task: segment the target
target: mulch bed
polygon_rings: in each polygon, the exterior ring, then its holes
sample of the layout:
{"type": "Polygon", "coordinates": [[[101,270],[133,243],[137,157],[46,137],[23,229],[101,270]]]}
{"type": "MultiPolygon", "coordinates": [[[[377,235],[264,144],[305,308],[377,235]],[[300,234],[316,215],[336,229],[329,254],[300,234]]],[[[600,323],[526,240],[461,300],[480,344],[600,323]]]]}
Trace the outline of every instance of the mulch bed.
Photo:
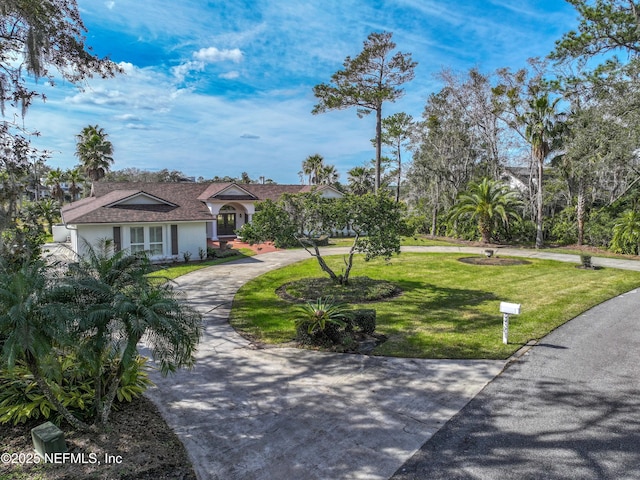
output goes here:
{"type": "Polygon", "coordinates": [[[526,260],[512,258],[492,257],[464,257],[458,259],[458,261],[469,264],[478,265],[502,266],[523,265],[532,263],[526,260]]]}
{"type": "MultiPolygon", "coordinates": [[[[76,459],[60,464],[22,464],[3,461],[0,465],[0,479],[22,479],[33,478],[47,480],[75,480],[82,479],[111,480],[196,480],[196,476],[182,444],[160,415],[153,403],[144,396],[129,403],[122,404],[119,411],[112,412],[106,432],[94,433],[76,432],[70,427],[62,425],[68,450],[76,459]],[[112,463],[105,463],[105,454],[110,456],[112,463]]],[[[30,431],[47,420],[38,419],[22,424],[0,424],[0,454],[12,454],[17,463],[20,453],[23,459],[32,459],[34,452],[30,431]]]]}

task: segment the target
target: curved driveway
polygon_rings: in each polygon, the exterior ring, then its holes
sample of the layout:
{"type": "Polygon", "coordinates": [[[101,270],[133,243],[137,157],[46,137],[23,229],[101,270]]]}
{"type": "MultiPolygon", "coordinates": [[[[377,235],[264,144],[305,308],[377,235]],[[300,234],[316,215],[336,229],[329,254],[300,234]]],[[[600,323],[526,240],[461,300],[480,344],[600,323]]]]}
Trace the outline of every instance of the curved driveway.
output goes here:
{"type": "Polygon", "coordinates": [[[428,441],[415,456],[398,470],[392,480],[526,480],[530,479],[633,480],[640,478],[640,331],[638,319],[640,291],[634,290],[599,305],[562,326],[547,336],[491,383],[460,412],[428,441]]]}
{"type": "MultiPolygon", "coordinates": [[[[190,302],[204,314],[205,329],[194,370],[164,378],[152,375],[157,387],[147,392],[186,447],[199,479],[262,479],[291,478],[320,479],[387,479],[433,435],[503,370],[507,362],[403,359],[317,352],[287,348],[259,349],[234,331],[227,322],[231,303],[236,290],[248,280],[268,271],[310,257],[305,251],[278,251],[200,270],[179,278],[179,286],[188,293],[190,302]]],[[[520,250],[500,249],[501,255],[548,258],[579,263],[579,257],[520,250]]],[[[402,250],[415,251],[479,253],[481,248],[457,247],[407,247],[402,250]]],[[[640,270],[640,263],[624,262],[617,266],[640,270]]],[[[612,266],[609,259],[594,259],[595,264],[612,266]]],[[[342,254],[347,249],[331,248],[331,254],[342,254]]]]}

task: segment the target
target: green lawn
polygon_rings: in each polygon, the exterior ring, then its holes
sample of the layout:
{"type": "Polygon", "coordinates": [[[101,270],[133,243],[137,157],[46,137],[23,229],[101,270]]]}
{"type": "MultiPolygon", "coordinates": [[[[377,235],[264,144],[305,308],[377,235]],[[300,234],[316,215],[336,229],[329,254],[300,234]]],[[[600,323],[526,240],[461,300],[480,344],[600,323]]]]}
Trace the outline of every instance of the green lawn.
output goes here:
{"type": "Polygon", "coordinates": [[[187,263],[178,263],[175,265],[165,266],[161,266],[155,271],[149,274],[149,277],[153,278],[155,277],[170,280],[194,271],[211,266],[241,259],[246,257],[256,255],[253,250],[246,248],[239,248],[240,255],[230,256],[230,257],[214,259],[205,261],[199,261],[187,263]]]}
{"type": "MultiPolygon", "coordinates": [[[[388,336],[388,340],[372,352],[379,355],[427,358],[474,358],[505,359],[531,339],[539,339],[558,326],[603,301],[640,286],[640,273],[613,269],[581,270],[572,264],[532,259],[528,265],[502,266],[485,266],[464,264],[456,259],[469,255],[452,254],[404,253],[387,263],[380,259],[365,263],[361,258],[356,258],[352,275],[391,280],[404,291],[401,296],[385,301],[353,306],[377,309],[378,332],[388,336]],[[502,344],[502,317],[499,311],[500,300],[522,304],[522,314],[511,317],[509,345],[502,344]]],[[[231,318],[232,325],[245,334],[265,343],[280,343],[294,339],[293,306],[277,296],[274,289],[294,279],[323,276],[316,261],[311,259],[266,274],[244,285],[235,297],[231,318]]],[[[327,257],[328,262],[340,270],[341,256],[327,257]]]]}

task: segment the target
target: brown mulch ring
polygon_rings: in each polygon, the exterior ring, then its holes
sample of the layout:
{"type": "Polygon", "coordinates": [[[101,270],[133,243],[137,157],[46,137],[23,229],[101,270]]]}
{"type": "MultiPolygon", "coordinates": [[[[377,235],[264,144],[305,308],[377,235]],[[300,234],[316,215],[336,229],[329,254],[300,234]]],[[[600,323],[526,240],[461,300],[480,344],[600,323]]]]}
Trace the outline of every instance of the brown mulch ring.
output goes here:
{"type": "Polygon", "coordinates": [[[524,265],[532,263],[526,260],[513,258],[491,257],[465,257],[457,259],[458,261],[469,264],[478,265],[508,266],[515,265],[524,265]]]}
{"type": "Polygon", "coordinates": [[[119,411],[113,411],[105,432],[97,433],[76,432],[70,427],[62,425],[69,454],[57,464],[34,463],[34,452],[30,433],[31,429],[45,422],[42,418],[22,424],[0,424],[0,454],[10,454],[9,462],[4,455],[0,464],[0,479],[74,480],[79,479],[112,480],[195,480],[196,476],[182,444],[160,415],[153,403],[144,396],[129,403],[122,404],[119,411]]]}
{"type": "Polygon", "coordinates": [[[341,303],[366,303],[387,300],[399,296],[402,292],[400,288],[388,281],[373,279],[366,277],[351,277],[348,285],[336,285],[328,276],[318,278],[306,278],[284,284],[276,289],[276,294],[284,300],[293,303],[302,303],[316,300],[322,297],[331,297],[335,301],[341,303]]]}

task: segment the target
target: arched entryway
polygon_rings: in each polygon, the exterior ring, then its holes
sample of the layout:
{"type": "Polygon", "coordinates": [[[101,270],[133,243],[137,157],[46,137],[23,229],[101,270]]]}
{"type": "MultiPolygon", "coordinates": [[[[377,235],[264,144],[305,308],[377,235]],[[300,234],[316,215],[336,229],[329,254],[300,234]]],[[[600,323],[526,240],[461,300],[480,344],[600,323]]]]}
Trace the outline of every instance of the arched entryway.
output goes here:
{"type": "Polygon", "coordinates": [[[235,231],[243,225],[243,216],[241,212],[239,213],[232,205],[225,205],[220,210],[217,216],[217,230],[218,236],[236,236],[235,231]]]}
{"type": "Polygon", "coordinates": [[[214,241],[225,239],[227,240],[236,238],[236,231],[246,223],[250,222],[253,211],[253,205],[244,205],[238,202],[233,202],[229,203],[224,203],[214,204],[210,203],[208,205],[214,219],[213,221],[207,224],[207,238],[214,241]]]}

